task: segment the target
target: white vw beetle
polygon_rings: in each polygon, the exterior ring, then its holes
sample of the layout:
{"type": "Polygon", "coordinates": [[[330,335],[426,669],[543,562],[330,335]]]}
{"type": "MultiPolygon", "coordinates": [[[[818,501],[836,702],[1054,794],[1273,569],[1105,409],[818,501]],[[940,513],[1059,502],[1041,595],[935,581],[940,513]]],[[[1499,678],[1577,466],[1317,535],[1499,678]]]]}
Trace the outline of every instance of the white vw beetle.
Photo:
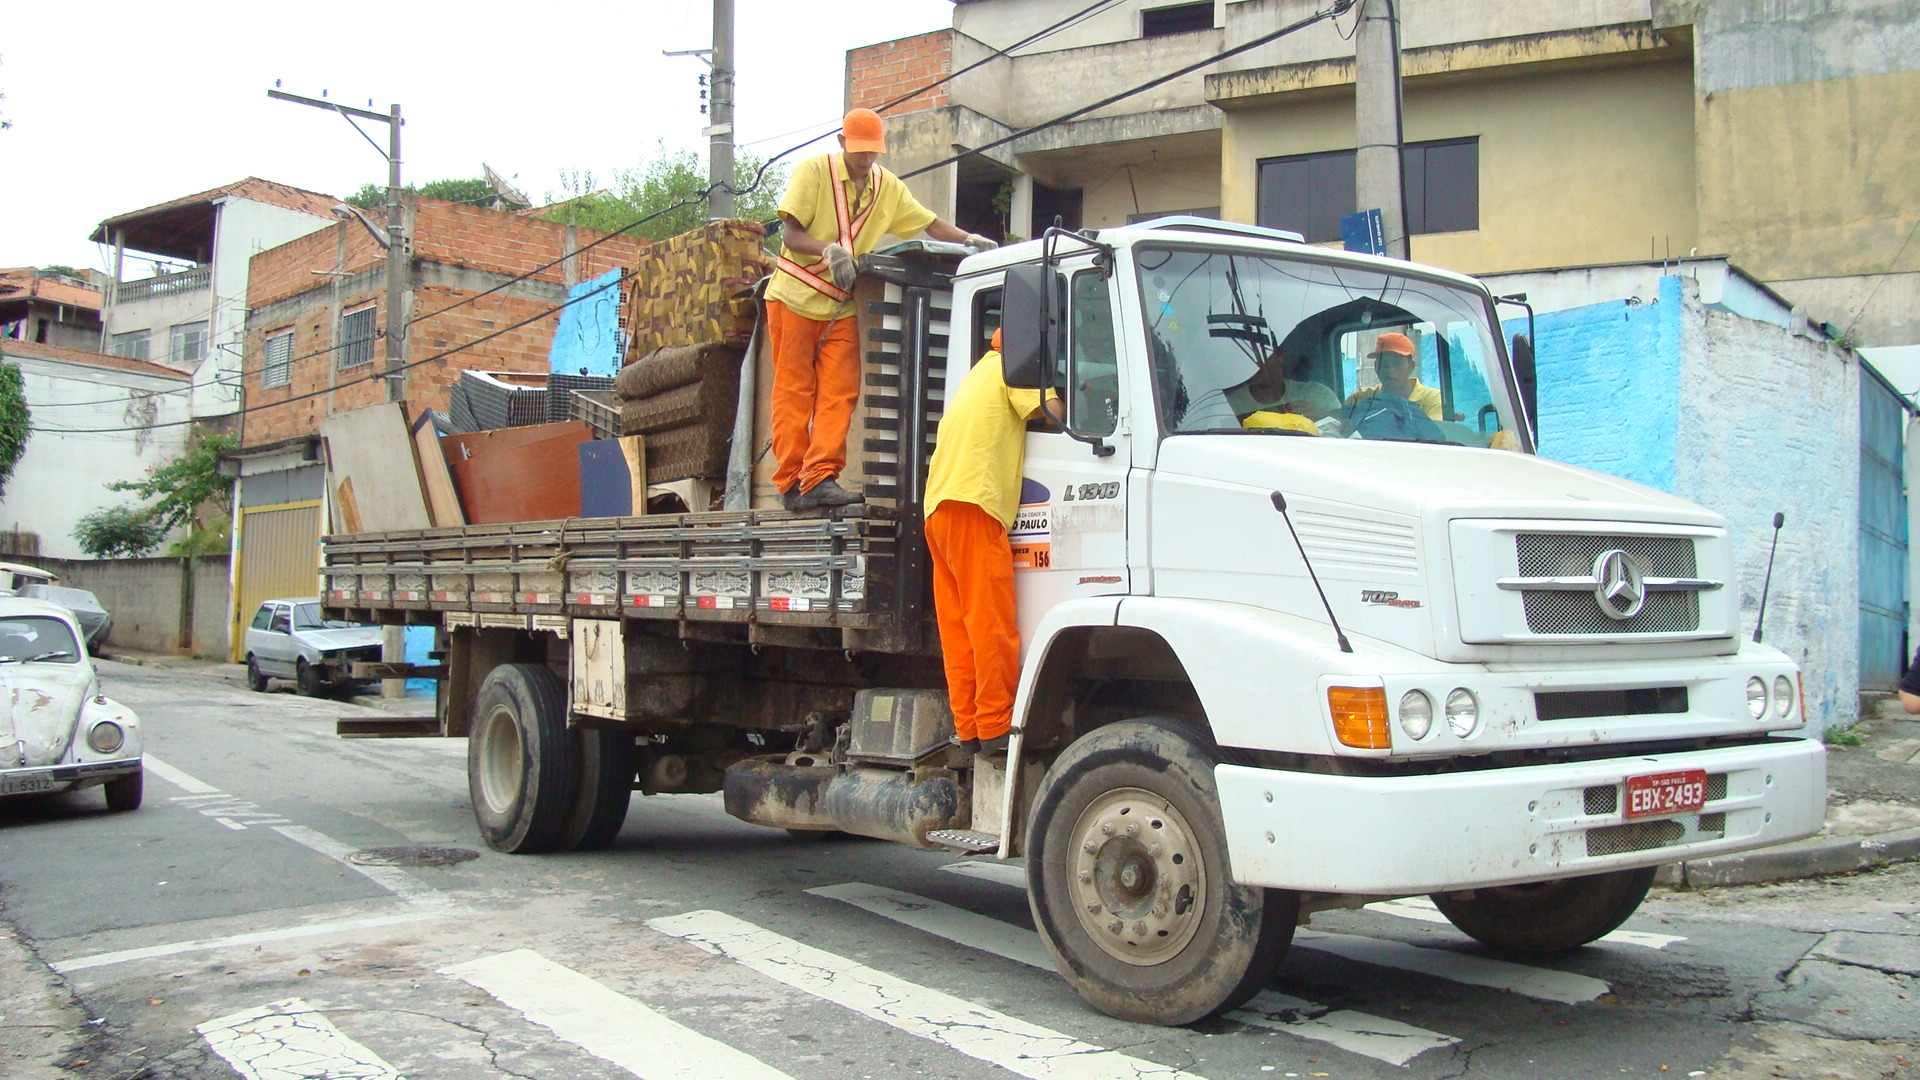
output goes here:
{"type": "Polygon", "coordinates": [[[0,694],[4,694],[4,706],[0,708],[0,796],[30,795],[104,785],[107,807],[118,812],[138,809],[143,795],[142,744],[138,718],[130,709],[104,696],[74,616],[66,607],[38,599],[0,596],[0,694]]]}

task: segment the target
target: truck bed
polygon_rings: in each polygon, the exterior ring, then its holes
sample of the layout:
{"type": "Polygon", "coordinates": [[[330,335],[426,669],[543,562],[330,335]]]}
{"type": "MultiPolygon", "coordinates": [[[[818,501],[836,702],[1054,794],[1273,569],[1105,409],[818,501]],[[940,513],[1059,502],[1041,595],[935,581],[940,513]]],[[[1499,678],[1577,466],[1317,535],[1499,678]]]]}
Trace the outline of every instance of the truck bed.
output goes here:
{"type": "MultiPolygon", "coordinates": [[[[564,520],[328,536],[323,540],[323,602],[330,616],[370,622],[566,631],[568,618],[672,620],[685,624],[742,624],[750,628],[798,627],[801,634],[772,637],[789,643],[888,652],[919,652],[927,638],[925,568],[902,534],[917,536],[917,522],[888,507],[854,505],[827,516],[772,510],[564,520]]],[[[698,628],[685,628],[685,636],[704,636],[698,628]]]]}

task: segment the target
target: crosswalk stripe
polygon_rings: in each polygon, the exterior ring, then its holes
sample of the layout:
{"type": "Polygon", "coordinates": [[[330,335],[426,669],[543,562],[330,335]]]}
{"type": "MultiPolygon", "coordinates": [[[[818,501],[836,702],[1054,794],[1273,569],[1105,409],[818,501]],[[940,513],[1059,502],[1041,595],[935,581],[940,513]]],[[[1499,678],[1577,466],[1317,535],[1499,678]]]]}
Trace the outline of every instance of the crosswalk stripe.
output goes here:
{"type": "Polygon", "coordinates": [[[209,951],[297,938],[335,934],[357,934],[367,929],[445,918],[448,914],[432,911],[412,911],[398,914],[325,922],[231,935],[225,937],[184,941],[96,954],[51,962],[49,966],[55,971],[66,974],[97,967],[198,951],[209,951]]]}
{"type": "Polygon", "coordinates": [[[1413,971],[1461,983],[1499,989],[1542,1000],[1575,1004],[1593,1000],[1611,991],[1607,982],[1584,975],[1533,967],[1439,949],[1425,948],[1391,940],[1301,929],[1294,935],[1295,946],[1333,954],[1364,963],[1413,971]]]}
{"type": "Polygon", "coordinates": [[[786,1074],[737,1049],[678,1024],[654,1010],[536,952],[521,949],[455,965],[440,972],[472,984],[567,1041],[646,1080],[702,1080],[716,1076],[737,1080],[792,1080],[786,1074]]]}
{"type": "Polygon", "coordinates": [[[928,1040],[1035,1080],[1110,1080],[1115,1077],[1199,1080],[1194,1074],[1078,1041],[1064,1034],[872,969],[852,960],[804,944],[723,913],[703,910],[649,921],[655,929],[732,960],[794,988],[928,1040]]]}
{"type": "MultiPolygon", "coordinates": [[[[1452,925],[1430,900],[1418,896],[1398,900],[1369,903],[1365,909],[1402,918],[1445,925],[1452,925]]],[[[1624,929],[1613,931],[1601,937],[1599,941],[1633,945],[1658,950],[1663,949],[1668,945],[1687,941],[1687,937],[1624,929]]]]}
{"type": "Polygon", "coordinates": [[[298,997],[208,1021],[196,1029],[212,1049],[246,1080],[305,1080],[322,1077],[332,1080],[403,1080],[400,1073],[371,1050],[340,1032],[327,1018],[298,997]]]}
{"type": "Polygon", "coordinates": [[[859,882],[845,884],[809,889],[807,893],[841,901],[947,940],[1045,970],[1054,968],[1036,932],[924,897],[859,882]]]}
{"type": "MultiPolygon", "coordinates": [[[[1399,1066],[1425,1050],[1457,1043],[1457,1038],[1398,1022],[1348,1010],[1332,1010],[1318,1004],[1266,991],[1240,1010],[1226,1014],[1229,1019],[1326,1043],[1399,1066]]],[[[1047,970],[1054,968],[1036,933],[916,895],[856,882],[807,890],[812,894],[837,899],[931,934],[1047,970]]]]}
{"type": "MultiPolygon", "coordinates": [[[[1294,934],[1294,946],[1334,953],[1359,962],[1414,971],[1465,984],[1492,987],[1544,1000],[1568,1003],[1588,1002],[1610,992],[1609,984],[1591,977],[1363,936],[1315,931],[1302,928],[1294,934]]],[[[1009,886],[1025,887],[1024,869],[1020,869],[1017,883],[1010,874],[992,867],[1008,867],[1006,862],[968,861],[943,865],[940,869],[1009,886]]]]}
{"type": "Polygon", "coordinates": [[[976,858],[940,865],[939,870],[1026,890],[1026,872],[1023,864],[988,858],[976,858]]]}
{"type": "Polygon", "coordinates": [[[1400,1066],[1423,1052],[1459,1043],[1460,1039],[1396,1021],[1349,1010],[1334,1010],[1300,999],[1265,989],[1240,1009],[1225,1014],[1225,1018],[1326,1043],[1345,1050],[1400,1066]]]}

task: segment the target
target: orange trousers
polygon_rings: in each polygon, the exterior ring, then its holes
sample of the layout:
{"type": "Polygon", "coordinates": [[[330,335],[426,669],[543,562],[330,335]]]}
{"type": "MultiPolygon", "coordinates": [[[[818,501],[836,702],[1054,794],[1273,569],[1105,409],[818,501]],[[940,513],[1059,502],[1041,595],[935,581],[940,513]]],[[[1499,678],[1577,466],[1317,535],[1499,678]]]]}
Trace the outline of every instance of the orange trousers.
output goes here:
{"type": "Polygon", "coordinates": [[[1009,732],[1019,673],[1019,634],[1017,629],[1013,561],[1006,528],[977,504],[943,500],[925,522],[925,536],[932,558],[934,600],[956,737],[963,739],[993,739],[1009,732]]]}
{"type": "Polygon", "coordinates": [[[767,309],[774,373],[771,395],[772,452],[777,465],[772,480],[777,491],[786,492],[797,483],[803,492],[840,474],[847,461],[846,441],[860,388],[860,370],[854,317],[822,322],[795,313],[778,301],[768,300],[767,309]]]}

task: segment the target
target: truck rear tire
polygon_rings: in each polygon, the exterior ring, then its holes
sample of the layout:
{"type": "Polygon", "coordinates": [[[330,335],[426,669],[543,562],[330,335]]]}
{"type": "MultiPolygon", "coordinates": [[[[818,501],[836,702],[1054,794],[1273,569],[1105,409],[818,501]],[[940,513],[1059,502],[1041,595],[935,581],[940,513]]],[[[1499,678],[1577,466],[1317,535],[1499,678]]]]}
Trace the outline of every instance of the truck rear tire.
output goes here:
{"type": "Polygon", "coordinates": [[[1059,971],[1082,997],[1104,1013],[1126,1020],[1164,1025],[1187,1024],[1238,1006],[1262,989],[1291,941],[1298,914],[1298,893],[1233,884],[1213,773],[1218,752],[1205,732],[1183,721],[1154,718],[1112,724],[1081,737],[1056,760],[1039,787],[1028,837],[1028,886],[1032,917],[1059,971]]]}
{"type": "Polygon", "coordinates": [[[1429,898],[1454,926],[1497,953],[1526,957],[1546,956],[1584,946],[1619,927],[1640,905],[1654,880],[1654,867],[1513,886],[1477,889],[1470,893],[1435,893],[1429,898]]]}
{"type": "Polygon", "coordinates": [[[540,664],[501,664],[489,672],[476,697],[468,748],[470,797],[481,836],[495,851],[520,854],[550,851],[561,845],[575,802],[579,780],[578,741],[566,726],[567,707],[566,688],[559,676],[540,664]]]}
{"type": "Polygon", "coordinates": [[[634,736],[629,733],[588,728],[574,731],[578,744],[579,779],[574,804],[561,843],[562,850],[600,851],[612,844],[625,821],[631,802],[635,772],[634,736]]]}

